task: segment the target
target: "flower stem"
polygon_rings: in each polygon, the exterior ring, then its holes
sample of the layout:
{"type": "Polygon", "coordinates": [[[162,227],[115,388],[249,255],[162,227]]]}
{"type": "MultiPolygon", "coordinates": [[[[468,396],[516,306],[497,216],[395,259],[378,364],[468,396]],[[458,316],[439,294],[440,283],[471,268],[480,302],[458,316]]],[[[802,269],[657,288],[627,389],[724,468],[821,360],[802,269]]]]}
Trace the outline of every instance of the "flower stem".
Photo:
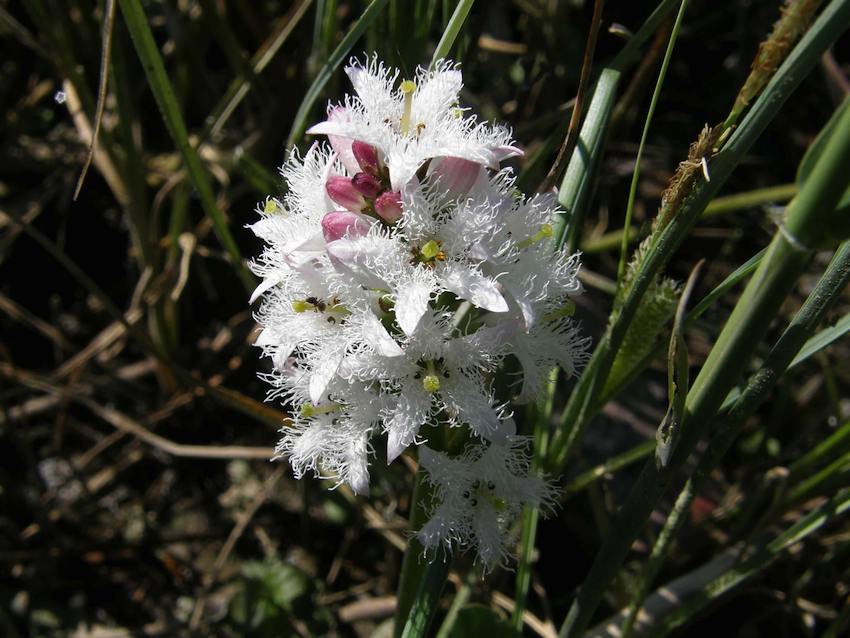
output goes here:
{"type": "MultiPolygon", "coordinates": [[[[401,636],[409,617],[422,580],[428,568],[428,564],[423,556],[424,548],[415,537],[410,537],[404,555],[397,593],[397,602],[393,635],[397,638],[401,636]]],[[[424,477],[424,471],[420,468],[416,476],[416,482],[413,490],[409,523],[410,530],[418,530],[427,521],[427,504],[430,499],[431,491],[429,486],[424,477]]]]}

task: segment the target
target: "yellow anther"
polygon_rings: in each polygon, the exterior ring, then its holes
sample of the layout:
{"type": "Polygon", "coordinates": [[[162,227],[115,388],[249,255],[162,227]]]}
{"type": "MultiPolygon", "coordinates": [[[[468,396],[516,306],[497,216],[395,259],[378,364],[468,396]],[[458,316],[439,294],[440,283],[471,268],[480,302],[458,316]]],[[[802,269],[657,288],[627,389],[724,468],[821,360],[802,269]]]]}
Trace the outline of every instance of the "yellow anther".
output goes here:
{"type": "Polygon", "coordinates": [[[307,302],[303,300],[295,300],[291,302],[291,307],[294,313],[302,313],[312,308],[312,305],[307,302]]]}
{"type": "Polygon", "coordinates": [[[333,413],[339,411],[343,408],[342,404],[331,401],[325,405],[315,406],[313,404],[309,403],[302,404],[299,410],[301,416],[307,418],[319,415],[333,413]]]}
{"type": "Polygon", "coordinates": [[[429,261],[435,259],[440,253],[440,244],[435,240],[430,240],[421,247],[420,252],[421,255],[424,260],[429,261]]]}
{"type": "Polygon", "coordinates": [[[270,214],[274,213],[278,211],[278,204],[276,200],[272,199],[268,199],[265,203],[264,208],[264,214],[270,214]]]}

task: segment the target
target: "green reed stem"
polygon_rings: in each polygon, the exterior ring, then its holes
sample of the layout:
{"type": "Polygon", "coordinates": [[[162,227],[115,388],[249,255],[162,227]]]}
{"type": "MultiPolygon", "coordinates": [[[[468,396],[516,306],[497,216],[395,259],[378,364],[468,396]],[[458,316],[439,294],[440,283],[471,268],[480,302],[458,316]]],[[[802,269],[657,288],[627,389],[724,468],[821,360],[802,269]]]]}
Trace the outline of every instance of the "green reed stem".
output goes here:
{"type": "Polygon", "coordinates": [[[792,51],[726,143],[710,163],[711,181],[699,180],[681,208],[655,239],[616,318],[599,342],[585,370],[571,395],[562,417],[563,426],[556,434],[551,445],[548,466],[554,470],[562,468],[598,405],[598,400],[617,352],[622,343],[635,312],[649,286],[685,238],[708,203],[720,189],[736,166],[773,118],[790,95],[817,62],[821,54],[843,33],[850,18],[850,0],[834,0],[824,10],[811,28],[792,51]]]}
{"type": "MultiPolygon", "coordinates": [[[[540,513],[538,507],[526,505],[523,509],[519,559],[518,561],[512,623],[517,630],[521,632],[528,590],[531,582],[531,565],[533,556],[540,513]]],[[[550,374],[542,406],[530,406],[529,412],[535,413],[533,440],[534,450],[531,467],[532,473],[540,473],[540,467],[546,454],[551,426],[551,420],[558,379],[558,368],[554,368],[550,374]]]]}
{"type": "Polygon", "coordinates": [[[631,601],[628,615],[621,629],[621,638],[629,636],[642,601],[666,559],[668,549],[684,521],[695,496],[742,431],[747,420],[763,402],[790,365],[794,357],[822,320],[826,313],[850,280],[850,242],[845,242],[838,250],[817,285],[775,345],[759,370],[750,380],[747,387],[737,400],[728,414],[721,420],[719,429],[712,438],[708,449],[702,457],[694,474],[686,483],[679,495],[654,546],[647,564],[641,573],[640,582],[631,601]]]}
{"type": "Polygon", "coordinates": [[[459,0],[444,31],[438,43],[431,60],[431,68],[434,68],[436,62],[447,57],[474,3],[474,0],[459,0]]]}
{"type": "MultiPolygon", "coordinates": [[[[840,120],[835,134],[828,142],[811,175],[787,210],[783,227],[776,233],[760,266],[747,286],[720,334],[687,397],[680,440],[668,465],[660,470],[652,460],[646,464],[595,559],[588,576],[561,629],[560,635],[575,638],[582,635],[608,586],[676,471],[681,467],[708,428],[727,394],[731,390],[767,327],[808,262],[812,252],[807,245],[819,237],[824,220],[834,210],[850,180],[845,161],[850,154],[850,109],[840,120]]],[[[829,9],[845,11],[838,16],[850,17],[850,1],[832,3],[818,21],[823,29],[834,16],[829,9]]],[[[775,99],[769,90],[762,95],[750,114],[757,113],[764,98],[775,99]]],[[[817,23],[803,41],[819,38],[820,33],[817,23]]],[[[836,25],[840,30],[846,23],[846,18],[836,25]]],[[[793,53],[785,63],[793,63],[793,53]]]]}

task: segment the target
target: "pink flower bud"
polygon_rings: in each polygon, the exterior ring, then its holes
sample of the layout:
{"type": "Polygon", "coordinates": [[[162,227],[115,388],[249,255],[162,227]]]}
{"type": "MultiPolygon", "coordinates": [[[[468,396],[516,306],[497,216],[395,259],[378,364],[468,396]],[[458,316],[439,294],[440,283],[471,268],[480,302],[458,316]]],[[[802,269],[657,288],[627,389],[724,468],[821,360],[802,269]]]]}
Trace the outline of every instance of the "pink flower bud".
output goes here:
{"type": "Polygon", "coordinates": [[[351,143],[351,151],[353,155],[363,172],[376,176],[379,174],[379,165],[377,149],[373,146],[361,141],[355,141],[351,143]]]}
{"type": "Polygon", "coordinates": [[[376,198],[374,206],[376,213],[386,222],[392,224],[402,217],[402,203],[399,191],[386,191],[376,198]]]}
{"type": "Polygon", "coordinates": [[[439,179],[439,189],[446,192],[453,198],[465,197],[478,179],[483,169],[481,165],[472,161],[456,157],[441,157],[431,162],[430,176],[432,180],[439,179]]]}
{"type": "Polygon", "coordinates": [[[365,198],[374,199],[382,189],[380,182],[374,177],[364,172],[358,172],[352,179],[352,184],[365,198]]]}
{"type": "Polygon", "coordinates": [[[362,214],[346,211],[328,212],[322,219],[321,223],[325,240],[328,243],[335,241],[344,237],[359,237],[367,234],[374,223],[372,219],[362,214]]]}
{"type": "Polygon", "coordinates": [[[366,201],[362,194],[356,189],[350,178],[334,175],[329,177],[326,183],[326,189],[329,196],[333,201],[350,211],[355,212],[361,212],[366,205],[366,201]]]}

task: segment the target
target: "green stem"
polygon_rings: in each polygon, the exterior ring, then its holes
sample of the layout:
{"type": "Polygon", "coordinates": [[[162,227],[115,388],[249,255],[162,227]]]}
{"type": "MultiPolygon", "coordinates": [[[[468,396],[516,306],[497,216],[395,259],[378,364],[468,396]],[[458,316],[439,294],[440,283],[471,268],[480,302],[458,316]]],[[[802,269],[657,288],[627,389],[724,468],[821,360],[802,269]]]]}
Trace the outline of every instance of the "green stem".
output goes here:
{"type": "MultiPolygon", "coordinates": [[[[415,537],[410,537],[404,555],[397,593],[397,602],[394,628],[394,636],[400,637],[407,621],[421,581],[424,575],[427,565],[423,557],[424,548],[415,537]]],[[[424,477],[424,471],[420,468],[413,491],[409,524],[410,530],[419,530],[427,520],[427,504],[430,498],[431,491],[427,482],[424,477]]]]}
{"type": "Polygon", "coordinates": [[[650,126],[676,41],[688,1],[682,0],[679,9],[674,25],[672,29],[645,120],[636,158],[629,193],[621,244],[621,249],[617,275],[618,285],[621,285],[625,271],[628,249],[628,241],[640,172],[640,165],[648,136],[650,126]]]}
{"type": "Polygon", "coordinates": [[[850,490],[845,489],[815,510],[804,516],[791,526],[762,547],[750,558],[734,566],[716,578],[704,585],[699,593],[676,607],[651,634],[656,638],[660,638],[693,618],[714,600],[762,571],[774,562],[776,557],[820,529],[825,525],[846,514],[850,507],[850,490]]]}
{"type": "Polygon", "coordinates": [[[197,192],[204,212],[210,219],[217,236],[247,290],[252,290],[255,285],[254,277],[248,270],[228,226],[227,220],[217,204],[208,175],[195,148],[189,142],[187,130],[175,95],[165,70],[164,64],[155,41],[147,18],[139,0],[119,0],[120,7],[149,84],[170,135],[182,156],[188,174],[197,192]]]}
{"type": "MultiPolygon", "coordinates": [[[[665,491],[675,471],[681,467],[705,432],[779,308],[813,253],[805,247],[819,237],[824,219],[834,210],[850,179],[846,170],[846,158],[850,153],[850,110],[848,110],[818,160],[813,173],[805,182],[798,196],[787,209],[783,230],[777,232],[759,268],[749,283],[725,325],[687,397],[680,440],[668,465],[660,470],[652,460],[646,464],[619,515],[612,533],[607,536],[591,568],[590,572],[561,629],[561,636],[577,637],[582,635],[609,584],[658,501],[665,491]]],[[[818,23],[804,38],[802,45],[820,36],[820,28],[827,28],[833,18],[842,27],[847,20],[837,20],[832,9],[845,18],[850,16],[850,1],[832,3],[821,16],[818,23]]],[[[764,98],[775,99],[768,88],[748,115],[758,112],[764,98]]],[[[785,64],[793,64],[795,56],[793,52],[785,64]]]]}
{"type": "Polygon", "coordinates": [[[605,462],[581,474],[569,482],[561,491],[561,498],[565,499],[585,489],[599,479],[649,456],[654,452],[656,443],[654,438],[645,440],[622,453],[609,459],[605,462]]]}
{"type": "Polygon", "coordinates": [[[457,620],[459,612],[468,601],[472,592],[472,583],[474,579],[474,570],[470,570],[465,577],[465,579],[455,595],[435,638],[449,638],[453,628],[457,620]]]}
{"type": "MultiPolygon", "coordinates": [[[[798,185],[795,183],[767,187],[716,198],[709,203],[701,215],[701,220],[735,212],[771,203],[784,203],[790,200],[798,191],[798,185]]],[[[606,233],[582,244],[581,248],[584,253],[593,253],[606,252],[620,246],[623,239],[624,229],[618,229],[606,233]]],[[[642,236],[637,228],[631,227],[628,234],[628,242],[634,242],[642,236]]]]}
{"type": "Polygon", "coordinates": [[[438,547],[436,554],[426,566],[422,575],[403,630],[400,638],[421,638],[425,636],[431,623],[450,569],[451,561],[442,547],[438,547]]]}
{"type": "MultiPolygon", "coordinates": [[[[519,557],[517,571],[514,609],[512,615],[512,623],[517,630],[521,632],[528,590],[531,582],[531,565],[536,539],[536,533],[540,515],[539,508],[527,505],[523,509],[519,557]]],[[[540,466],[546,455],[559,370],[555,367],[550,373],[543,407],[530,406],[529,412],[535,414],[533,440],[534,450],[531,471],[540,474],[540,466]]]]}

